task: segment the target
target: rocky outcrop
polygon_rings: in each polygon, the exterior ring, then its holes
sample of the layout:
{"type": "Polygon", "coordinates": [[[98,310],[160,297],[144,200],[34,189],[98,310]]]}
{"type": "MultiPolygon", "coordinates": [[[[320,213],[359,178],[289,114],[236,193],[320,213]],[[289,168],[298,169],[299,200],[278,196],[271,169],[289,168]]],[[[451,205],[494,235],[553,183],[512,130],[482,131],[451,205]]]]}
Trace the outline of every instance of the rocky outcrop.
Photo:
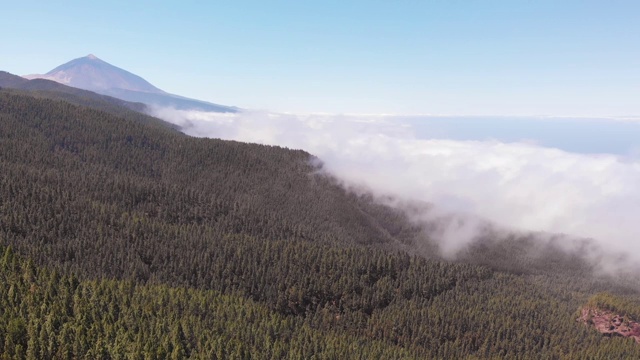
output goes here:
{"type": "Polygon", "coordinates": [[[640,324],[627,316],[623,316],[611,311],[590,307],[584,307],[581,311],[581,315],[577,320],[593,327],[605,336],[617,336],[633,338],[636,342],[640,344],[640,324]]]}

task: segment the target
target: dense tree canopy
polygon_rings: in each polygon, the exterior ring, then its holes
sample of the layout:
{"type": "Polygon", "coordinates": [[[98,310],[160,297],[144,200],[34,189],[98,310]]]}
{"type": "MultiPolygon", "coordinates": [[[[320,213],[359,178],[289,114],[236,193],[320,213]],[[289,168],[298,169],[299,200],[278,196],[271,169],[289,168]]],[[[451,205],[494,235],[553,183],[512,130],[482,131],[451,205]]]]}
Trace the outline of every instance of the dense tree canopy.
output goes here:
{"type": "MultiPolygon", "coordinates": [[[[606,290],[625,299],[637,298],[636,288],[595,278],[587,262],[549,246],[537,250],[542,256],[531,258],[526,250],[536,245],[530,239],[484,240],[469,247],[456,263],[440,259],[426,232],[395,209],[376,203],[371,196],[348,192],[322,170],[315,158],[303,151],[211,139],[193,139],[152,118],[94,100],[86,104],[73,95],[54,96],[44,91],[0,90],[0,245],[0,353],[5,358],[131,358],[150,359],[173,358],[389,358],[522,358],[619,359],[640,358],[640,347],[627,339],[607,338],[577,322],[576,311],[594,294],[606,290]]],[[[599,296],[610,304],[634,310],[630,302],[618,302],[599,296]]]]}

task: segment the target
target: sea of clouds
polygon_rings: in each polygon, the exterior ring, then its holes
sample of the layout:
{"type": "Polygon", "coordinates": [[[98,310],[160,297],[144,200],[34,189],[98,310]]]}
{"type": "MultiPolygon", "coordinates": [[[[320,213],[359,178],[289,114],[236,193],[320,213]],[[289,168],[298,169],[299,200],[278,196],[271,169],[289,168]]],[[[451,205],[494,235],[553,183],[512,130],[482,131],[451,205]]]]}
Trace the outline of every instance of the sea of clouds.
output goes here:
{"type": "Polygon", "coordinates": [[[640,255],[640,161],[637,156],[634,130],[640,135],[640,123],[633,120],[605,119],[600,121],[573,119],[568,120],[548,118],[499,119],[463,118],[411,117],[376,115],[281,114],[257,111],[228,114],[156,108],[152,114],[178,125],[189,135],[267,144],[306,150],[322,160],[325,169],[342,181],[347,187],[370,190],[382,197],[387,196],[404,201],[433,204],[439,215],[454,214],[465,217],[465,222],[455,222],[441,231],[442,248],[445,254],[452,254],[474,238],[483,219],[506,229],[563,234],[596,240],[601,247],[616,252],[640,255]],[[610,135],[604,129],[621,128],[620,140],[602,138],[610,135]],[[538,129],[546,127],[548,136],[539,131],[526,131],[521,136],[522,128],[538,129]],[[474,127],[478,129],[475,136],[467,130],[474,127]],[[505,132],[505,126],[511,126],[515,131],[505,132]],[[589,147],[589,136],[597,146],[589,147]],[[576,138],[582,148],[575,151],[576,138]],[[450,123],[457,124],[460,130],[451,127],[450,123]],[[627,141],[622,148],[619,141],[627,141]]]}

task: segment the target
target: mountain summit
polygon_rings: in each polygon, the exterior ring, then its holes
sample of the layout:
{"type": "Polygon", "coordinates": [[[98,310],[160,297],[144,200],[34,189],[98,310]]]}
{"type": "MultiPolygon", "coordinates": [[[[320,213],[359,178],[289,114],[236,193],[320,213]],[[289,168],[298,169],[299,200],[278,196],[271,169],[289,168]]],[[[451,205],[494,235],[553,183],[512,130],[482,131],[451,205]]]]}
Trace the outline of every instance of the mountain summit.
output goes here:
{"type": "Polygon", "coordinates": [[[28,79],[34,79],[39,78],[51,80],[70,86],[91,91],[129,101],[140,102],[153,107],[169,107],[184,110],[195,110],[221,112],[236,112],[237,108],[225,106],[188,98],[168,93],[156,87],[141,77],[104,61],[92,54],[83,57],[78,58],[57,67],[45,74],[36,74],[24,76],[28,79]]]}
{"type": "Polygon", "coordinates": [[[165,92],[157,88],[142,78],[125,70],[112,65],[100,59],[91,53],[90,55],[76,59],[59,66],[43,75],[31,75],[26,77],[30,79],[35,78],[43,78],[61,83],[70,86],[101,93],[107,93],[114,89],[132,91],[164,94],[165,92]]]}

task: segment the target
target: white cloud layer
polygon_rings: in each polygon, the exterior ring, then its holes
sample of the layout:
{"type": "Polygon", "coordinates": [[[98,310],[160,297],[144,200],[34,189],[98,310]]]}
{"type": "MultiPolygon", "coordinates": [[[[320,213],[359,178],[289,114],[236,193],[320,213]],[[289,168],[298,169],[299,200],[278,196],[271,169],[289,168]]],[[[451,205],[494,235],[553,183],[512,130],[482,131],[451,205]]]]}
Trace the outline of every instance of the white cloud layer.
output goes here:
{"type": "MultiPolygon", "coordinates": [[[[154,115],[181,126],[186,133],[194,136],[211,137],[304,149],[323,160],[325,168],[347,184],[367,187],[381,195],[392,195],[404,200],[432,203],[444,213],[474,214],[508,228],[566,234],[595,239],[606,249],[640,254],[640,162],[608,154],[596,155],[577,154],[527,143],[505,143],[497,141],[459,141],[416,138],[410,126],[383,116],[347,116],[275,114],[263,112],[248,112],[236,114],[224,114],[164,109],[156,109],[154,115]]],[[[464,227],[453,236],[449,228],[441,230],[445,252],[453,252],[473,236],[475,225],[464,227]]]]}

